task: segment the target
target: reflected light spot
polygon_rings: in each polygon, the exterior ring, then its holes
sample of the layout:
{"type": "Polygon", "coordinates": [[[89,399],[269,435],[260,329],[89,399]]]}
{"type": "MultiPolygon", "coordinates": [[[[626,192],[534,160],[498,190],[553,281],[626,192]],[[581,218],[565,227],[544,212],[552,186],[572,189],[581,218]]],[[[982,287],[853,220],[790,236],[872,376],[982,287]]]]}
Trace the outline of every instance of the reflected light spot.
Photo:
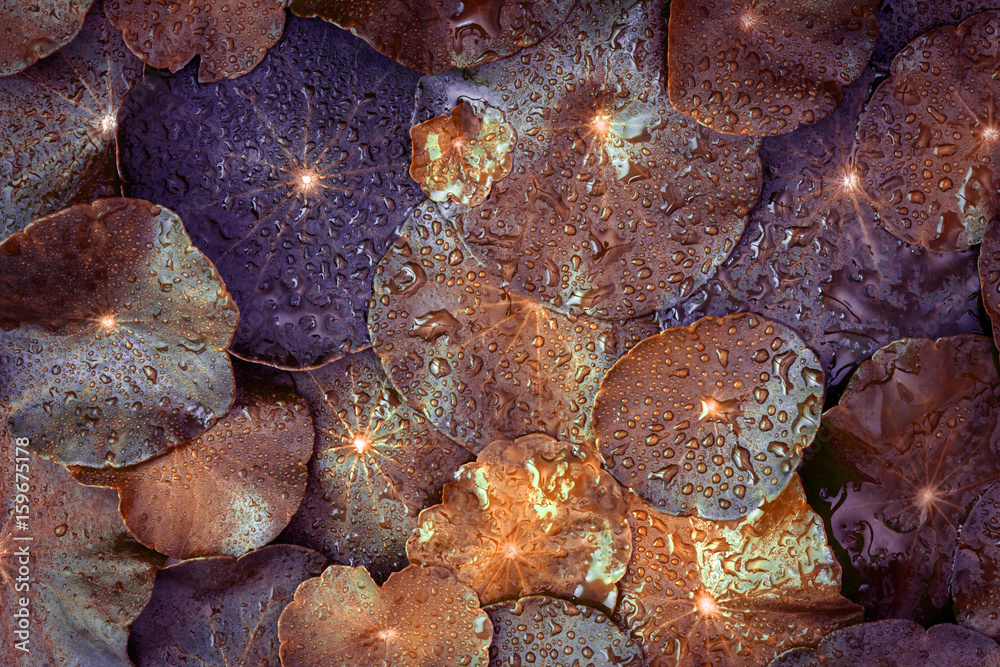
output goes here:
{"type": "Polygon", "coordinates": [[[982,135],[982,142],[992,142],[997,139],[1000,135],[1000,130],[996,127],[991,125],[984,128],[982,135]]]}
{"type": "Polygon", "coordinates": [[[938,498],[937,489],[932,486],[924,486],[918,493],[917,498],[921,507],[925,509],[937,502],[938,498]]]}
{"type": "Polygon", "coordinates": [[[714,598],[708,593],[704,591],[700,591],[695,594],[694,600],[695,606],[700,616],[716,616],[720,615],[720,610],[714,598]]]}
{"type": "Polygon", "coordinates": [[[299,173],[296,179],[296,188],[299,192],[306,193],[314,191],[320,184],[320,177],[316,172],[310,169],[302,169],[299,173]]]}
{"type": "Polygon", "coordinates": [[[115,116],[111,114],[105,114],[100,121],[100,127],[102,132],[106,134],[113,133],[117,127],[117,121],[115,116]]]}
{"type": "Polygon", "coordinates": [[[699,415],[699,421],[703,421],[707,417],[717,417],[719,414],[719,409],[720,405],[714,398],[709,398],[705,399],[702,399],[702,409],[699,415]]]}
{"type": "Polygon", "coordinates": [[[595,133],[602,137],[606,136],[610,130],[611,120],[606,114],[598,114],[592,120],[591,124],[595,133]]]}
{"type": "Polygon", "coordinates": [[[116,328],[117,324],[116,318],[112,315],[104,315],[99,317],[97,321],[100,328],[106,331],[110,331],[116,328]]]}
{"type": "Polygon", "coordinates": [[[760,20],[760,16],[751,10],[747,10],[741,16],[740,21],[742,29],[747,32],[755,30],[759,24],[760,20]]]}
{"type": "Polygon", "coordinates": [[[517,545],[513,543],[508,543],[502,548],[502,553],[505,558],[510,559],[516,558],[519,553],[519,549],[517,545]]]}
{"type": "Polygon", "coordinates": [[[366,438],[360,437],[356,437],[353,441],[353,445],[357,452],[362,453],[366,452],[370,447],[370,442],[366,438]]]}
{"type": "Polygon", "coordinates": [[[387,630],[382,630],[377,633],[377,637],[381,640],[386,641],[396,636],[396,631],[391,629],[385,629],[387,630]]]}
{"type": "Polygon", "coordinates": [[[856,191],[859,187],[859,177],[857,172],[854,168],[850,168],[845,171],[842,180],[842,186],[849,191],[856,191]]]}
{"type": "Polygon", "coordinates": [[[461,151],[465,149],[466,144],[465,140],[461,137],[456,137],[452,142],[452,147],[457,151],[461,151]]]}

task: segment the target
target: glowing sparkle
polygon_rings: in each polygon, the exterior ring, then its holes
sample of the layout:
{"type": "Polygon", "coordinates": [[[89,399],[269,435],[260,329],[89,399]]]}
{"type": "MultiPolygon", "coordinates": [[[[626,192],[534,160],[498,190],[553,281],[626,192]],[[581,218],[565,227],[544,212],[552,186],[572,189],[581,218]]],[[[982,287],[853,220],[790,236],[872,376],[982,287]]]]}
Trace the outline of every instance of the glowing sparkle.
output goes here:
{"type": "Polygon", "coordinates": [[[396,636],[397,632],[391,629],[384,630],[380,630],[377,634],[378,638],[383,641],[387,641],[391,639],[396,636]]]}
{"type": "Polygon", "coordinates": [[[353,446],[359,453],[363,453],[369,449],[371,445],[368,439],[358,436],[353,441],[353,446]]]}
{"type": "Polygon", "coordinates": [[[760,22],[760,16],[751,10],[746,10],[741,16],[740,20],[743,30],[749,32],[755,30],[758,26],[760,22]]]}
{"type": "Polygon", "coordinates": [[[106,331],[110,331],[116,328],[117,324],[116,318],[112,315],[104,315],[99,317],[97,321],[100,328],[106,331]]]}
{"type": "Polygon", "coordinates": [[[700,616],[705,616],[712,617],[720,615],[720,610],[713,596],[705,591],[699,591],[695,596],[694,600],[695,606],[700,616]]]}
{"type": "Polygon", "coordinates": [[[936,503],[938,499],[937,489],[932,486],[926,486],[919,491],[917,496],[919,504],[925,509],[930,506],[936,503]]]}
{"type": "Polygon", "coordinates": [[[1000,135],[1000,129],[991,125],[984,128],[982,134],[982,142],[992,142],[996,140],[1000,135]]]}
{"type": "Polygon", "coordinates": [[[517,557],[520,551],[517,545],[513,543],[508,543],[503,547],[502,552],[503,556],[508,559],[513,559],[517,557]]]}
{"type": "Polygon", "coordinates": [[[461,151],[465,149],[466,144],[465,140],[461,137],[456,137],[452,142],[452,147],[457,151],[461,151]]]}
{"type": "Polygon", "coordinates": [[[699,415],[699,421],[703,421],[707,417],[718,417],[720,405],[715,399],[711,398],[701,400],[702,406],[701,412],[699,415]]]}
{"type": "Polygon", "coordinates": [[[611,122],[610,118],[604,114],[598,114],[592,120],[591,124],[596,134],[602,137],[607,135],[610,130],[611,122]]]}
{"type": "Polygon", "coordinates": [[[860,180],[857,172],[854,168],[849,168],[844,173],[842,179],[842,186],[848,191],[852,192],[858,190],[860,185],[860,180]]]}
{"type": "Polygon", "coordinates": [[[310,169],[304,169],[299,172],[296,179],[296,189],[302,193],[307,193],[315,191],[320,184],[320,176],[314,171],[310,169]]]}
{"type": "Polygon", "coordinates": [[[116,117],[112,114],[105,114],[100,121],[100,126],[102,133],[109,134],[114,132],[117,128],[117,122],[116,117]]]}

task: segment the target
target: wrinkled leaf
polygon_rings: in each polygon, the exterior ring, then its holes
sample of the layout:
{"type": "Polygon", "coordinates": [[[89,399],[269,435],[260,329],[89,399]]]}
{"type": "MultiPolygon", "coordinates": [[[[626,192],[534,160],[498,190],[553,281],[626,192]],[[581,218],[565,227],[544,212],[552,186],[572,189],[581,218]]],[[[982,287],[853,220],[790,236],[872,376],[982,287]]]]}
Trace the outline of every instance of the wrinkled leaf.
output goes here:
{"type": "Polygon", "coordinates": [[[590,407],[604,373],[632,344],[658,330],[651,318],[621,324],[565,315],[533,299],[511,291],[498,273],[481,264],[457,232],[465,208],[427,203],[418,207],[377,269],[369,322],[374,351],[379,355],[396,387],[409,403],[423,412],[437,428],[476,453],[493,440],[540,432],[578,442],[588,436],[590,407]]]}
{"type": "MultiPolygon", "coordinates": [[[[74,203],[90,203],[97,198],[121,195],[116,163],[116,117],[124,94],[141,79],[142,63],[128,52],[120,36],[105,20],[99,2],[90,13],[78,36],[55,55],[14,76],[0,79],[0,184],[0,239],[22,229],[35,218],[54,213],[74,203]]],[[[16,5],[37,7],[57,3],[17,0],[16,5]]]]}
{"type": "Polygon", "coordinates": [[[410,567],[392,574],[380,589],[365,569],[331,565],[318,577],[305,581],[296,591],[294,601],[286,607],[279,620],[280,654],[282,667],[312,667],[323,664],[351,667],[387,667],[399,665],[418,667],[459,664],[469,667],[487,667],[492,630],[489,618],[480,608],[475,593],[443,568],[410,567]]]}
{"type": "Polygon", "coordinates": [[[718,520],[742,518],[782,493],[818,430],[823,403],[823,375],[817,356],[787,327],[746,312],[720,318],[706,317],[687,327],[674,327],[639,343],[612,367],[603,380],[593,407],[593,427],[606,465],[615,477],[658,509],[676,515],[689,515],[718,520]]]}
{"type": "Polygon", "coordinates": [[[250,73],[234,81],[198,85],[193,67],[169,77],[150,76],[128,96],[122,114],[123,168],[133,194],[170,206],[182,216],[195,243],[215,262],[240,307],[242,315],[232,351],[242,358],[286,368],[314,367],[369,345],[364,316],[371,296],[374,267],[385,252],[395,229],[422,195],[407,173],[411,153],[408,135],[416,77],[345,32],[321,22],[291,18],[283,41],[250,73]]]}
{"type": "Polygon", "coordinates": [[[104,199],[89,205],[79,205],[38,220],[0,243],[0,400],[12,407],[6,424],[14,436],[30,438],[33,451],[59,463],[98,467],[131,465],[164,453],[182,441],[200,435],[231,408],[234,377],[226,351],[239,314],[213,265],[191,244],[178,216],[164,208],[136,199],[104,199]]]}
{"type": "Polygon", "coordinates": [[[464,215],[461,232],[472,248],[518,290],[566,312],[620,320],[644,315],[674,304],[703,284],[732,250],[759,195],[761,172],[756,139],[717,135],[675,111],[667,99],[663,58],[662,0],[627,3],[581,0],[563,27],[528,53],[478,68],[470,74],[451,73],[423,79],[417,93],[418,118],[448,113],[460,98],[483,101],[503,110],[517,134],[510,176],[495,184],[488,199],[464,215]]]}
{"type": "Polygon", "coordinates": [[[75,37],[83,25],[93,0],[6,0],[0,7],[0,76],[15,74],[57,51],[75,37]]]}
{"type": "Polygon", "coordinates": [[[294,374],[298,390],[309,402],[315,426],[315,453],[309,464],[309,482],[302,505],[286,531],[285,538],[316,549],[338,564],[365,566],[379,581],[406,565],[405,542],[415,529],[418,511],[438,501],[442,485],[452,477],[460,465],[472,459],[470,453],[434,429],[425,417],[404,402],[388,380],[376,356],[368,350],[328,364],[320,369],[294,374]]]}
{"type": "Polygon", "coordinates": [[[1000,382],[990,339],[980,336],[957,336],[938,340],[905,339],[883,347],[855,373],[838,405],[825,413],[819,438],[825,459],[817,464],[829,470],[842,469],[842,481],[832,479],[819,493],[831,506],[833,536],[848,553],[866,584],[861,599],[871,616],[924,619],[951,602],[948,587],[957,538],[957,527],[964,521],[970,503],[1000,476],[1000,428],[996,406],[1000,400],[1000,382]]]}
{"type": "Polygon", "coordinates": [[[634,541],[632,562],[620,584],[621,600],[615,616],[642,646],[650,667],[701,667],[705,665],[726,665],[734,667],[758,667],[788,647],[815,644],[835,627],[861,619],[861,609],[840,595],[841,569],[827,543],[822,521],[809,507],[797,476],[777,500],[743,522],[708,522],[695,517],[681,518],[659,513],[633,494],[628,495],[631,510],[629,516],[634,541]]]}
{"type": "Polygon", "coordinates": [[[630,537],[621,490],[610,474],[600,469],[600,457],[590,446],[560,442],[541,434],[522,437],[513,442],[498,439],[479,453],[476,462],[461,466],[453,482],[445,483],[442,504],[423,510],[418,517],[419,530],[407,543],[407,554],[412,564],[448,566],[463,581],[475,589],[484,605],[510,597],[544,593],[614,607],[616,593],[615,582],[623,576],[630,553],[630,537]]]}
{"type": "Polygon", "coordinates": [[[272,545],[254,551],[238,559],[230,557],[200,558],[175,564],[158,572],[151,601],[133,625],[129,636],[130,654],[137,667],[196,664],[205,667],[229,667],[233,665],[253,665],[257,667],[279,667],[278,619],[300,583],[321,573],[325,565],[323,557],[308,549],[291,545],[272,545]]]}
{"type": "Polygon", "coordinates": [[[288,523],[298,508],[306,488],[308,462],[312,454],[313,426],[306,401],[288,387],[269,381],[250,368],[238,371],[236,398],[232,409],[202,436],[179,445],[160,457],[129,467],[103,470],[76,467],[71,473],[84,484],[116,488],[120,498],[119,509],[130,531],[145,545],[171,557],[182,559],[215,555],[240,556],[273,540],[288,523]]]}
{"type": "Polygon", "coordinates": [[[1000,578],[1000,485],[995,484],[980,497],[972,507],[961,530],[952,571],[951,587],[956,618],[960,624],[995,638],[1000,638],[1000,588],[996,585],[1000,578]]]}
{"type": "Polygon", "coordinates": [[[978,267],[984,307],[992,322],[993,337],[996,345],[1000,345],[1000,300],[1000,221],[996,221],[987,228],[980,251],[978,267]]]}
{"type": "Polygon", "coordinates": [[[870,63],[881,72],[888,72],[894,57],[909,43],[920,35],[945,24],[957,25],[968,17],[985,10],[997,8],[997,0],[881,0],[875,15],[878,26],[878,33],[875,49],[870,63]]]}

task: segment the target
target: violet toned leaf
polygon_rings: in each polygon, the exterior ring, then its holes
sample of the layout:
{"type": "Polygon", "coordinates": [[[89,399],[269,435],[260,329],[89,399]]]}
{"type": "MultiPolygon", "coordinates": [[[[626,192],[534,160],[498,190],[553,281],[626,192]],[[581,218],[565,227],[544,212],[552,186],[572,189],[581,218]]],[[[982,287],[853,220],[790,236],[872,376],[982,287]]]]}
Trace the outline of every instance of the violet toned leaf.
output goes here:
{"type": "Polygon", "coordinates": [[[760,204],[751,214],[746,230],[732,254],[706,286],[685,302],[663,314],[664,325],[688,324],[705,315],[721,316],[744,309],[791,326],[820,355],[829,387],[838,384],[880,346],[904,336],[936,337],[979,331],[975,251],[940,255],[895,238],[878,225],[872,205],[862,188],[855,161],[856,147],[855,130],[875,74],[870,69],[844,91],[843,104],[825,120],[786,136],[763,139],[760,151],[767,175],[760,204]]]}
{"type": "Polygon", "coordinates": [[[409,178],[410,145],[408,136],[416,75],[379,54],[348,33],[319,21],[290,18],[283,39],[252,72],[232,81],[199,85],[192,67],[168,77],[150,76],[128,96],[121,117],[122,166],[131,193],[174,208],[183,218],[195,244],[215,262],[240,307],[242,316],[232,351],[244,359],[292,369],[315,367],[369,345],[365,319],[376,264],[385,252],[396,228],[422,196],[418,185],[409,178]]]}
{"type": "Polygon", "coordinates": [[[231,408],[234,390],[232,368],[227,352],[239,313],[213,265],[190,242],[179,218],[172,211],[138,199],[103,199],[91,205],[82,204],[38,220],[0,243],[0,400],[12,407],[5,424],[16,437],[28,437],[34,452],[65,465],[121,468],[164,453],[182,441],[200,435],[231,408]]]}
{"type": "Polygon", "coordinates": [[[5,0],[0,6],[0,76],[15,74],[57,51],[75,38],[83,25],[93,0],[5,0]]]}
{"type": "Polygon", "coordinates": [[[295,545],[271,545],[253,551],[239,558],[227,557],[197,558],[169,566],[158,573],[151,600],[133,625],[129,637],[129,652],[137,667],[155,667],[196,664],[205,667],[228,667],[235,665],[262,667],[279,667],[278,617],[292,600],[298,585],[323,571],[326,562],[320,554],[295,545]]]}
{"type": "Polygon", "coordinates": [[[705,283],[732,250],[760,193],[761,171],[756,138],[720,136],[674,110],[667,98],[663,57],[665,0],[625,3],[582,0],[555,34],[520,56],[485,65],[467,74],[455,72],[423,78],[417,96],[418,120],[446,114],[463,98],[501,108],[517,134],[510,175],[493,185],[489,198],[465,213],[460,231],[477,255],[509,282],[514,290],[568,313],[617,320],[635,318],[677,303],[705,283]]]}
{"type": "Polygon", "coordinates": [[[406,541],[416,528],[418,511],[438,501],[443,483],[452,479],[459,466],[473,458],[469,452],[436,430],[423,415],[407,404],[392,386],[377,357],[369,350],[354,354],[315,370],[294,373],[299,393],[308,400],[315,428],[315,450],[309,465],[309,479],[302,505],[283,535],[284,539],[316,549],[338,564],[363,565],[379,582],[406,565],[406,541]]]}
{"type": "MultiPolygon", "coordinates": [[[[54,213],[75,203],[89,203],[102,197],[121,196],[116,160],[117,113],[125,93],[142,78],[143,64],[126,49],[120,35],[105,19],[97,1],[76,38],[59,52],[16,75],[0,79],[0,185],[0,240],[24,227],[34,219],[54,213]]],[[[11,0],[10,5],[37,7],[55,3],[11,0]]]]}
{"type": "Polygon", "coordinates": [[[996,639],[1000,638],[1000,559],[1000,484],[994,484],[974,503],[961,529],[951,576],[951,590],[954,603],[953,608],[958,623],[996,639]]]}
{"type": "Polygon", "coordinates": [[[992,332],[995,345],[1000,345],[1000,220],[996,220],[988,226],[979,253],[978,271],[981,284],[983,304],[984,308],[992,323],[992,332]]]}

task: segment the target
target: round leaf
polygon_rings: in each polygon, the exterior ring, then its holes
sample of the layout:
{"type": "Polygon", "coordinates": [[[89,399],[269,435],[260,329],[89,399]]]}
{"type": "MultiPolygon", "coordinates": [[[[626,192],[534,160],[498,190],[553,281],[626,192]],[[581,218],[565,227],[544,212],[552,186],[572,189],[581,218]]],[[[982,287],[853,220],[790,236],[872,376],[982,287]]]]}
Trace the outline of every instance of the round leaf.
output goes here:
{"type": "Polygon", "coordinates": [[[7,0],[0,7],[0,76],[15,74],[55,52],[73,39],[82,27],[93,0],[34,0],[27,2],[7,0]]]}
{"type": "Polygon", "coordinates": [[[956,618],[962,625],[995,638],[1000,638],[1000,590],[997,585],[1000,574],[1000,485],[995,484],[982,495],[973,505],[961,530],[952,572],[951,587],[956,618]]]}
{"type": "Polygon", "coordinates": [[[1000,304],[1000,221],[996,221],[987,228],[980,251],[978,267],[984,307],[992,322],[993,336],[996,345],[1000,345],[1000,304]]]}

